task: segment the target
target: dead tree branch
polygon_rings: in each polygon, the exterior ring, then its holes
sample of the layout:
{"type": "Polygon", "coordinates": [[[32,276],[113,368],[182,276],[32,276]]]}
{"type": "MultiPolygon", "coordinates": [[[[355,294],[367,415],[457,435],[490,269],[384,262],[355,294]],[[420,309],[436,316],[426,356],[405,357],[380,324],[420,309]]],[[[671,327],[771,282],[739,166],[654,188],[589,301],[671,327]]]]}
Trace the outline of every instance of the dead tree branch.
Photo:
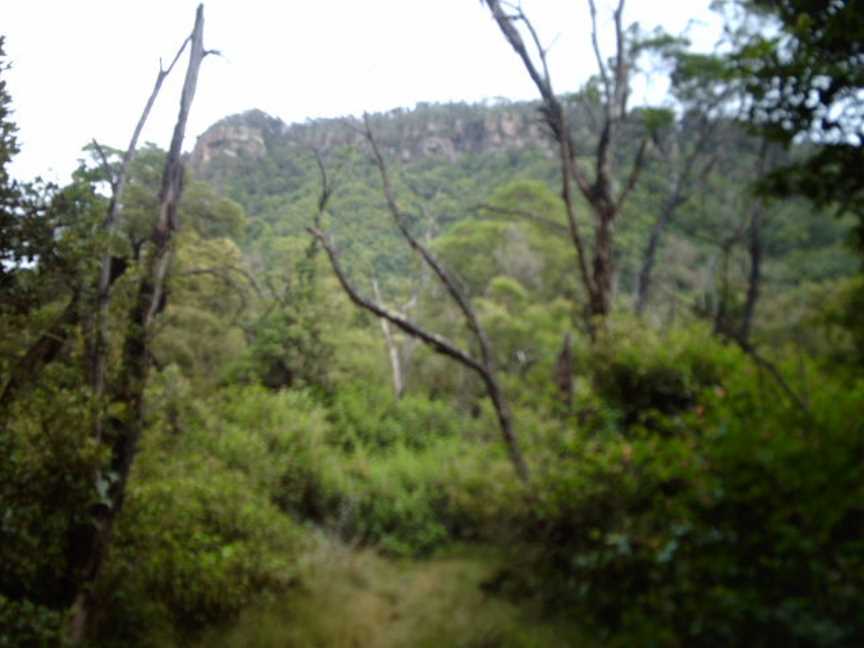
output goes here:
{"type": "Polygon", "coordinates": [[[426,248],[412,235],[405,222],[405,218],[396,201],[387,169],[376,140],[369,126],[368,116],[364,115],[365,136],[370,145],[381,180],[387,206],[400,232],[413,250],[418,253],[426,264],[436,275],[464,316],[469,329],[477,340],[484,364],[492,366],[493,361],[488,341],[473,310],[455,282],[443,267],[426,248]]]}
{"type": "MultiPolygon", "coordinates": [[[[379,318],[383,334],[388,351],[393,377],[394,392],[397,399],[402,397],[405,388],[403,370],[398,347],[391,332],[388,319],[384,318],[379,318]]],[[[379,304],[383,304],[383,301],[377,280],[373,279],[372,283],[375,299],[379,304]]]]}
{"type": "Polygon", "coordinates": [[[350,300],[356,305],[389,322],[410,336],[418,339],[438,354],[451,358],[463,366],[475,372],[482,380],[493,403],[512,463],[520,479],[527,482],[529,472],[516,442],[512,427],[512,418],[496,380],[489,368],[445,338],[427,330],[397,313],[361,296],[351,284],[341,267],[336,250],[321,230],[310,227],[307,231],[318,240],[326,252],[338,281],[350,300]]]}
{"type": "Polygon", "coordinates": [[[613,65],[604,61],[599,45],[595,0],[589,0],[592,45],[603,87],[603,119],[597,144],[594,151],[594,169],[591,177],[578,165],[573,141],[562,104],[554,92],[544,49],[531,22],[520,9],[509,13],[503,8],[501,0],[483,0],[503,35],[519,58],[540,93],[542,104],[541,112],[559,146],[563,201],[566,209],[572,242],[576,248],[580,274],[589,305],[589,330],[593,330],[592,317],[604,317],[610,313],[614,281],[614,222],[638,181],[643,167],[648,144],[646,139],[640,146],[623,191],[616,196],[613,182],[612,153],[617,143],[619,124],[626,116],[629,93],[630,64],[623,26],[624,0],[620,0],[614,13],[616,52],[613,65]],[[575,182],[582,196],[589,204],[594,217],[595,234],[592,260],[589,268],[587,251],[577,225],[571,179],[575,182]],[[537,50],[535,55],[531,54],[519,30],[519,25],[527,31],[537,50]]]}
{"type": "MultiPolygon", "coordinates": [[[[321,230],[314,226],[307,230],[318,240],[327,253],[331,265],[343,290],[355,304],[386,320],[410,336],[419,339],[437,353],[453,359],[479,376],[496,413],[501,433],[511,461],[520,480],[527,482],[529,478],[529,471],[515,436],[510,408],[497,381],[493,355],[487,338],[472,307],[453,279],[427,248],[415,238],[406,225],[404,216],[396,200],[386,165],[369,124],[368,116],[364,116],[364,135],[369,143],[382,181],[383,192],[388,209],[404,239],[438,278],[462,314],[480,349],[480,360],[442,337],[368,299],[363,298],[353,287],[340,267],[336,251],[321,230]]],[[[319,202],[319,211],[327,204],[325,199],[319,202]]],[[[324,197],[326,188],[321,192],[324,197]]]]}
{"type": "Polygon", "coordinates": [[[183,168],[181,150],[190,108],[195,94],[200,66],[205,54],[203,43],[204,14],[202,4],[197,8],[194,28],[188,42],[190,46],[189,62],[182,90],[179,112],[163,173],[159,214],[151,236],[153,247],[147,257],[131,312],[124,344],[120,379],[114,399],[125,414],[107,420],[111,459],[106,475],[110,475],[107,503],[97,506],[87,524],[75,534],[78,539],[69,552],[69,579],[76,591],[67,636],[72,643],[81,643],[92,606],[91,586],[99,574],[108,551],[114,524],[123,507],[128,481],[143,428],[144,396],[151,360],[149,349],[150,327],[154,317],[165,304],[164,285],[175,232],[178,226],[176,212],[182,189],[183,168]]]}
{"type": "MultiPolygon", "coordinates": [[[[102,229],[109,237],[117,225],[121,202],[128,176],[129,168],[137,150],[138,141],[165,80],[169,75],[190,42],[191,37],[186,37],[166,70],[161,63],[154,85],[133,131],[132,136],[116,173],[112,172],[106,156],[100,145],[94,140],[95,147],[102,160],[103,165],[110,174],[111,196],[106,216],[102,224],[102,229]]],[[[100,263],[100,272],[97,288],[97,305],[95,317],[93,355],[90,361],[90,373],[91,387],[96,398],[101,398],[104,392],[110,325],[108,315],[111,297],[111,253],[107,244],[100,263]]],[[[101,430],[97,430],[97,437],[101,435],[101,430]]]]}

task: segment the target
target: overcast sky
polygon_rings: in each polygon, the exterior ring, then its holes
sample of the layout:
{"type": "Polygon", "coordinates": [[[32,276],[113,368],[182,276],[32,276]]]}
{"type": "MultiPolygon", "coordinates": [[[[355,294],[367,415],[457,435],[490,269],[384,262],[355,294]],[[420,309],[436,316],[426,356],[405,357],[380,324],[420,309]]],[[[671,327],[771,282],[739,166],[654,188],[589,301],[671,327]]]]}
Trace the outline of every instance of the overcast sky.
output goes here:
{"type": "MultiPolygon", "coordinates": [[[[288,122],[413,106],[420,101],[477,101],[487,98],[534,99],[536,92],[480,0],[314,0],[309,2],[262,0],[208,0],[205,4],[205,47],[222,50],[223,58],[209,57],[203,66],[187,132],[187,150],[210,124],[227,115],[257,107],[288,122]]],[[[82,147],[92,139],[124,149],[155,79],[160,57],[168,63],[192,26],[197,0],[4,0],[0,6],[0,32],[6,36],[6,55],[14,68],[5,74],[12,97],[22,150],[12,168],[13,175],[24,180],[39,175],[64,182],[75,167],[82,147]]],[[[550,62],[557,91],[575,90],[596,69],[590,47],[587,3],[583,0],[524,0],[523,7],[550,48],[550,62]]],[[[672,33],[682,32],[693,19],[689,34],[700,49],[711,49],[719,30],[708,8],[709,0],[629,0],[624,20],[648,28],[661,24],[672,33]]],[[[164,88],[142,139],[166,148],[177,111],[185,59],[164,88]]],[[[597,0],[604,30],[609,36],[610,2],[597,0]]],[[[602,41],[605,54],[613,51],[608,37],[602,41]]]]}

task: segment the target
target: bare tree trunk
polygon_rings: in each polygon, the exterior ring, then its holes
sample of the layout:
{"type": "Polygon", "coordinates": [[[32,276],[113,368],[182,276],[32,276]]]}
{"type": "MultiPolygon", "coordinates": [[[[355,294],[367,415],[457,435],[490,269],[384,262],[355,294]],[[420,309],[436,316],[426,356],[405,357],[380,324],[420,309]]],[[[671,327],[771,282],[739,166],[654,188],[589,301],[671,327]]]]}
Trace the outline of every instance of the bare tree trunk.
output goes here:
{"type": "Polygon", "coordinates": [[[203,44],[203,5],[199,5],[190,42],[190,57],[182,92],[179,113],[163,173],[159,216],[151,234],[152,250],[147,257],[130,317],[124,347],[120,382],[114,399],[125,411],[121,418],[108,419],[109,437],[111,441],[111,461],[108,475],[112,475],[108,492],[109,504],[101,505],[94,511],[89,533],[81,531],[71,552],[70,579],[76,591],[66,638],[75,645],[83,640],[93,601],[91,587],[98,577],[107,555],[115,520],[122,510],[128,481],[143,428],[144,394],[151,360],[149,350],[150,323],[164,305],[164,285],[174,234],[177,228],[177,206],[181,195],[183,171],[181,152],[189,112],[195,94],[200,66],[206,54],[203,44]]]}
{"type": "Polygon", "coordinates": [[[652,230],[643,256],[643,260],[638,279],[638,286],[635,307],[636,315],[641,315],[646,307],[653,277],[653,273],[660,241],[668,225],[672,220],[679,206],[684,202],[681,195],[680,179],[676,179],[674,189],[664,205],[652,230]]]}
{"type": "MultiPolygon", "coordinates": [[[[90,379],[94,397],[98,399],[104,395],[106,367],[110,329],[108,314],[110,306],[110,290],[112,283],[112,259],[110,250],[106,249],[101,260],[97,291],[97,307],[95,317],[93,353],[90,362],[90,379]]],[[[112,175],[111,183],[112,195],[102,229],[109,237],[117,226],[122,197],[126,184],[129,168],[136,152],[138,140],[165,80],[172,70],[190,41],[187,36],[167,69],[160,68],[154,86],[136,125],[132,136],[117,173],[112,175]]],[[[103,165],[110,171],[105,155],[97,145],[97,149],[102,157],[103,165]]],[[[97,429],[97,440],[101,435],[101,429],[97,429]]]]}
{"type": "MultiPolygon", "coordinates": [[[[397,399],[401,398],[404,392],[405,387],[401,360],[400,359],[399,349],[391,333],[389,323],[385,318],[379,318],[383,334],[388,351],[393,378],[394,393],[397,399]]],[[[373,280],[372,284],[375,298],[378,303],[383,303],[379,287],[377,280],[373,280]]]]}
{"type": "Polygon", "coordinates": [[[593,263],[593,275],[596,292],[591,303],[592,315],[603,319],[611,313],[611,296],[613,291],[614,275],[615,271],[613,255],[614,223],[614,212],[606,211],[599,213],[595,230],[595,241],[593,263]]]}
{"type": "Polygon", "coordinates": [[[728,239],[723,243],[721,255],[720,268],[720,286],[718,292],[717,304],[714,316],[713,331],[714,335],[728,337],[730,330],[728,311],[729,291],[729,265],[732,248],[737,240],[737,237],[728,239]]]}
{"type": "MultiPolygon", "coordinates": [[[[762,235],[762,226],[765,213],[765,207],[764,200],[758,198],[751,211],[749,222],[749,241],[748,250],[750,258],[750,269],[748,277],[748,286],[745,304],[738,336],[739,343],[744,347],[749,347],[756,307],[760,294],[760,286],[762,278],[762,258],[763,254],[762,235]]],[[[763,139],[758,159],[756,172],[758,177],[764,176],[765,170],[769,163],[770,146],[767,139],[763,139]]]]}
{"type": "Polygon", "coordinates": [[[749,242],[750,270],[748,278],[748,286],[745,304],[739,334],[739,340],[744,345],[749,345],[755,315],[756,307],[760,294],[760,288],[762,277],[762,263],[763,249],[761,235],[763,212],[763,208],[760,202],[753,210],[751,217],[749,231],[749,242]]]}
{"type": "Polygon", "coordinates": [[[487,394],[492,402],[509,455],[519,478],[524,481],[528,480],[529,473],[514,433],[512,425],[512,416],[491,368],[458,347],[452,342],[441,336],[431,332],[376,303],[362,297],[349,282],[339,263],[337,253],[322,231],[316,228],[307,229],[320,242],[327,253],[334,271],[343,289],[351,300],[358,306],[372,313],[377,317],[386,319],[395,326],[407,334],[420,340],[435,352],[448,357],[478,374],[487,390],[487,394]]]}
{"type": "Polygon", "coordinates": [[[521,61],[540,94],[542,102],[541,112],[559,146],[562,178],[562,198],[567,212],[572,240],[577,251],[580,275],[588,302],[588,329],[594,339],[596,325],[602,323],[611,311],[615,277],[614,254],[614,221],[640,178],[648,142],[644,138],[632,163],[627,184],[617,196],[614,187],[612,161],[621,122],[626,117],[629,92],[630,61],[623,26],[624,0],[619,0],[614,13],[616,53],[612,63],[607,62],[600,52],[596,20],[596,8],[593,0],[588,0],[592,23],[592,42],[602,85],[603,120],[594,154],[593,179],[579,165],[562,105],[554,92],[544,49],[532,24],[519,5],[504,4],[499,0],[482,0],[488,7],[501,32],[521,61]],[[590,206],[595,225],[595,241],[590,272],[586,260],[587,254],[583,240],[578,230],[570,185],[571,179],[575,182],[582,196],[590,206]],[[518,25],[522,26],[533,49],[533,54],[519,30],[518,25]]]}
{"type": "Polygon", "coordinates": [[[563,344],[556,363],[555,372],[556,384],[558,388],[561,401],[567,411],[571,411],[573,399],[573,361],[572,336],[570,332],[567,332],[564,337],[563,344]]]}

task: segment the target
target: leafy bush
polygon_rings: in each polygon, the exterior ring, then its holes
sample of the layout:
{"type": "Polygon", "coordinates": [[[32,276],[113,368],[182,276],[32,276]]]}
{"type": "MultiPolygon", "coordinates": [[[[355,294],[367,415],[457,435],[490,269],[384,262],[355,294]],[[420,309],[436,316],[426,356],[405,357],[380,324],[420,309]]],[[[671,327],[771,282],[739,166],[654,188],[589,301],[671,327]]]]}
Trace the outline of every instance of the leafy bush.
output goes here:
{"type": "MultiPolygon", "coordinates": [[[[101,642],[166,644],[196,632],[206,626],[227,621],[263,594],[278,591],[293,582],[294,566],[304,542],[299,528],[277,505],[283,480],[308,454],[307,449],[322,437],[323,416],[309,398],[301,393],[273,393],[254,387],[224,390],[179,412],[180,421],[159,413],[152,417],[129,487],[125,509],[118,522],[111,557],[97,594],[101,602],[101,618],[96,620],[96,638],[101,642]]],[[[151,400],[159,402],[159,390],[167,385],[155,382],[151,400]]]]}
{"type": "Polygon", "coordinates": [[[63,613],[73,600],[69,541],[72,529],[87,521],[88,508],[99,498],[96,476],[105,456],[92,439],[91,404],[79,394],[62,386],[69,376],[56,366],[46,372],[45,385],[22,398],[0,427],[0,576],[0,645],[46,645],[59,629],[63,613]]]}
{"type": "Polygon", "coordinates": [[[757,373],[742,370],[727,389],[702,396],[700,407],[675,425],[690,431],[670,437],[644,430],[625,437],[599,439],[575,434],[561,462],[550,464],[538,478],[536,504],[521,524],[527,545],[518,559],[532,576],[521,583],[559,605],[584,609],[595,624],[625,644],[727,646],[745,640],[752,646],[854,646],[864,641],[864,482],[860,470],[864,447],[864,383],[847,392],[825,381],[811,399],[811,414],[806,417],[775,399],[756,412],[746,410],[760,388],[757,373]]]}
{"type": "Polygon", "coordinates": [[[691,409],[697,404],[700,394],[708,388],[721,386],[726,378],[742,365],[742,353],[712,338],[700,327],[689,330],[676,330],[665,334],[629,328],[626,323],[612,331],[608,340],[589,355],[593,384],[598,396],[607,404],[621,412],[624,426],[647,425],[657,429],[660,423],[670,423],[669,416],[683,413],[691,409]]]}
{"type": "Polygon", "coordinates": [[[35,604],[28,600],[11,600],[0,594],[0,648],[16,648],[20,646],[50,646],[58,643],[58,635],[64,614],[53,609],[35,604]]]}
{"type": "Polygon", "coordinates": [[[455,437],[464,425],[466,418],[447,403],[412,394],[408,394],[398,401],[386,387],[374,385],[353,385],[344,387],[335,396],[329,410],[329,418],[331,425],[330,442],[346,451],[356,450],[361,447],[373,452],[404,446],[413,449],[422,449],[443,438],[455,437]]]}
{"type": "Polygon", "coordinates": [[[227,468],[217,460],[205,459],[197,461],[175,462],[157,479],[131,486],[127,505],[117,530],[108,572],[100,585],[102,594],[112,609],[101,625],[101,637],[123,642],[151,638],[161,628],[166,634],[194,632],[208,625],[230,619],[264,591],[277,591],[290,583],[301,540],[296,527],[240,474],[227,468]]]}

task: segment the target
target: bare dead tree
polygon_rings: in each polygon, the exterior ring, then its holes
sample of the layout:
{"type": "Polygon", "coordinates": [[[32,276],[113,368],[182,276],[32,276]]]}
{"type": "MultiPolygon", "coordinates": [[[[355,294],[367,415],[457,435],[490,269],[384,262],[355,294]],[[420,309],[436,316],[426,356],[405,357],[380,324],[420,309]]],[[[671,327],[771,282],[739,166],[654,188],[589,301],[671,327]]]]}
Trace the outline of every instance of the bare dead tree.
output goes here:
{"type": "Polygon", "coordinates": [[[143,429],[144,395],[151,361],[150,346],[150,328],[155,316],[165,305],[164,287],[173,245],[173,239],[178,227],[177,207],[182,191],[183,167],[181,152],[188,116],[195,94],[200,66],[207,53],[203,44],[204,15],[202,5],[198,5],[193,31],[189,39],[190,48],[189,61],[180,99],[180,109],[164,168],[161,188],[159,213],[150,237],[151,248],[145,258],[138,289],[131,311],[124,344],[119,382],[112,400],[123,408],[125,414],[107,419],[106,436],[110,445],[111,459],[108,471],[102,476],[109,484],[107,501],[95,508],[86,529],[78,529],[69,557],[70,571],[69,578],[75,591],[67,637],[73,643],[81,643],[93,604],[91,587],[99,575],[108,550],[115,520],[123,508],[128,480],[143,429]]]}
{"type": "MultiPolygon", "coordinates": [[[[389,321],[385,318],[379,318],[380,323],[387,348],[393,377],[394,392],[397,399],[401,398],[404,392],[405,384],[403,369],[398,346],[390,329],[389,321]]],[[[373,279],[372,283],[375,300],[378,304],[383,304],[383,301],[377,280],[373,279]]]]}
{"type": "Polygon", "coordinates": [[[562,198],[566,210],[571,239],[576,249],[579,272],[588,300],[589,316],[602,319],[610,313],[615,277],[614,254],[614,227],[623,206],[639,180],[647,152],[648,139],[644,137],[633,160],[624,185],[619,191],[614,180],[613,153],[618,142],[620,127],[627,114],[630,85],[630,59],[623,27],[624,0],[619,0],[614,16],[616,43],[616,55],[609,61],[604,59],[599,46],[595,3],[589,0],[591,19],[591,37],[602,87],[602,116],[598,141],[594,149],[592,170],[585,169],[577,159],[573,138],[568,126],[564,108],[554,91],[544,48],[532,23],[518,5],[498,0],[481,0],[486,4],[503,35],[520,59],[540,94],[542,104],[541,113],[559,147],[562,182],[562,198]],[[587,246],[577,224],[572,181],[590,207],[594,223],[594,245],[589,267],[587,246]]]}
{"type": "MultiPolygon", "coordinates": [[[[112,169],[102,148],[94,141],[95,147],[110,178],[111,196],[106,216],[102,224],[102,229],[107,237],[111,236],[118,224],[122,198],[128,176],[129,168],[136,152],[139,138],[164,83],[189,43],[191,37],[187,37],[182,43],[175,56],[167,68],[163,68],[161,61],[154,85],[133,131],[132,137],[116,172],[112,169]]],[[[97,288],[97,306],[95,316],[94,339],[90,364],[90,379],[94,397],[98,399],[104,395],[105,386],[106,362],[110,329],[108,313],[110,307],[111,293],[112,257],[107,245],[100,263],[100,272],[97,288]]],[[[97,429],[97,437],[101,436],[101,431],[97,429]]]]}
{"type": "Polygon", "coordinates": [[[340,284],[352,302],[398,328],[408,335],[421,341],[435,352],[450,358],[479,376],[496,413],[499,426],[509,457],[520,480],[527,482],[529,478],[529,471],[515,435],[511,410],[498,382],[490,344],[471,304],[459,289],[455,281],[427,248],[408,230],[405,217],[395,198],[386,164],[371,130],[368,117],[364,117],[364,134],[369,144],[381,179],[386,205],[397,227],[405,240],[437,278],[459,310],[479,349],[479,358],[460,348],[456,344],[397,313],[361,295],[352,285],[342,269],[334,246],[319,227],[311,227],[307,230],[318,240],[327,253],[332,268],[340,284]]]}

